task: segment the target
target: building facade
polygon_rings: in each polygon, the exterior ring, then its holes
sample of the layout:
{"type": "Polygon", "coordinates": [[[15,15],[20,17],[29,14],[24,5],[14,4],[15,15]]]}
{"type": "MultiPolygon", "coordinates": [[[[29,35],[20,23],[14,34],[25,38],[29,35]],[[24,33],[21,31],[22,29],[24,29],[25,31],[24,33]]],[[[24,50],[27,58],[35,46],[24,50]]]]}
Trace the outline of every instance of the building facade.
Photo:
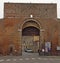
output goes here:
{"type": "Polygon", "coordinates": [[[34,53],[38,52],[39,51],[37,50],[42,51],[43,48],[47,53],[47,49],[51,54],[52,55],[57,55],[58,51],[59,53],[60,41],[60,35],[59,37],[60,32],[59,32],[60,30],[59,25],[60,27],[60,22],[59,22],[60,20],[58,19],[57,18],[57,4],[48,4],[32,3],[4,3],[4,18],[2,19],[0,19],[0,54],[5,55],[9,55],[11,53],[14,55],[22,55],[22,52],[26,49],[32,49],[34,53]]]}

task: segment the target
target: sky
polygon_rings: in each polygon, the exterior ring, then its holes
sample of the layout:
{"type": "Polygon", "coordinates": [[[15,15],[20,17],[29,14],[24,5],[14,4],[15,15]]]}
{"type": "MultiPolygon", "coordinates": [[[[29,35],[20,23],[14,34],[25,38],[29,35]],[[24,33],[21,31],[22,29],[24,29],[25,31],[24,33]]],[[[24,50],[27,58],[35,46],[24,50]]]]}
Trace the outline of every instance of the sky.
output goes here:
{"type": "Polygon", "coordinates": [[[8,2],[19,3],[57,3],[57,18],[59,18],[60,20],[60,0],[0,0],[0,19],[4,18],[4,2],[8,2]]]}

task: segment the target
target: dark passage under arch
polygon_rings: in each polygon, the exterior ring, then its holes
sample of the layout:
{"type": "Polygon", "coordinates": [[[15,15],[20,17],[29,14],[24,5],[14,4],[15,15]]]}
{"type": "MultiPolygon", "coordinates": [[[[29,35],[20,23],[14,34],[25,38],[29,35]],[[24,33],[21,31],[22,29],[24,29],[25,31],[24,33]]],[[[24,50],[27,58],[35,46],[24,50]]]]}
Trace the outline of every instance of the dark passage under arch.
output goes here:
{"type": "Polygon", "coordinates": [[[22,47],[23,51],[25,50],[25,51],[29,49],[33,51],[34,52],[38,52],[39,46],[39,42],[40,30],[37,28],[33,26],[31,26],[24,28],[22,31],[22,45],[23,49],[22,47]]]}
{"type": "Polygon", "coordinates": [[[31,26],[24,28],[22,32],[22,36],[39,36],[40,30],[38,28],[31,26]]]}

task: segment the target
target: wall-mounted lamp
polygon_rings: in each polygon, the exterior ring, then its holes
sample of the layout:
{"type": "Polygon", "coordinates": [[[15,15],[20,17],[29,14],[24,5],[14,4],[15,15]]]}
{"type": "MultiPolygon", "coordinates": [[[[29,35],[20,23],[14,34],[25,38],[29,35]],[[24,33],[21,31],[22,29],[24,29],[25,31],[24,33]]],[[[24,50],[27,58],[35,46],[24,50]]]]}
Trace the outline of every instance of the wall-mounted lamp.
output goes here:
{"type": "Polygon", "coordinates": [[[30,18],[33,18],[33,15],[31,13],[30,18]]]}

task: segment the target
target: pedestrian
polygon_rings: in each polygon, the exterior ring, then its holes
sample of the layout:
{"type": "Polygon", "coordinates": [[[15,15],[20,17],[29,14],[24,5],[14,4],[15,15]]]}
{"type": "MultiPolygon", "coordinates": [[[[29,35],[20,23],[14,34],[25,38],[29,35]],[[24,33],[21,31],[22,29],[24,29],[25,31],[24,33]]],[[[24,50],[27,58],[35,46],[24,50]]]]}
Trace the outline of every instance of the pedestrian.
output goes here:
{"type": "Polygon", "coordinates": [[[42,51],[43,56],[45,51],[43,48],[42,51]]]}

